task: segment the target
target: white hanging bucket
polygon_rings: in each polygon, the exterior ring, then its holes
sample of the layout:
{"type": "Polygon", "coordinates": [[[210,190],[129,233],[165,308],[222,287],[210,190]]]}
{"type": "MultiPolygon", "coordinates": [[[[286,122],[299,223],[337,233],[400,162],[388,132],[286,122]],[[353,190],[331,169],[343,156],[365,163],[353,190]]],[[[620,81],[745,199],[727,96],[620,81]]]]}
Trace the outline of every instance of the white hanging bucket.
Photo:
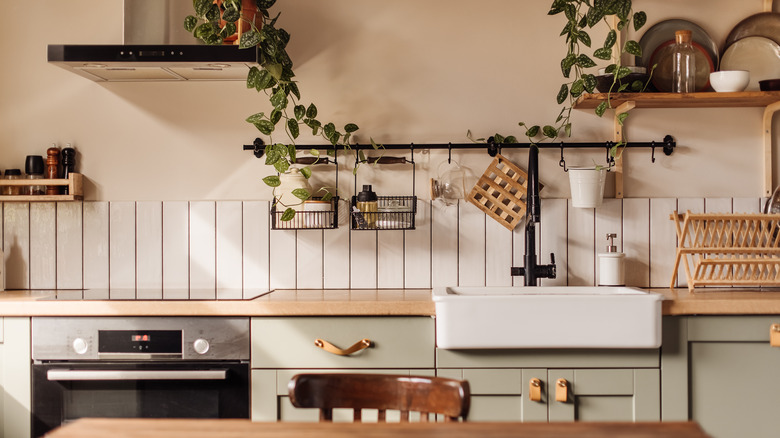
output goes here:
{"type": "Polygon", "coordinates": [[[571,189],[572,205],[579,208],[594,208],[602,204],[606,175],[606,168],[584,167],[574,167],[568,169],[571,189]]]}

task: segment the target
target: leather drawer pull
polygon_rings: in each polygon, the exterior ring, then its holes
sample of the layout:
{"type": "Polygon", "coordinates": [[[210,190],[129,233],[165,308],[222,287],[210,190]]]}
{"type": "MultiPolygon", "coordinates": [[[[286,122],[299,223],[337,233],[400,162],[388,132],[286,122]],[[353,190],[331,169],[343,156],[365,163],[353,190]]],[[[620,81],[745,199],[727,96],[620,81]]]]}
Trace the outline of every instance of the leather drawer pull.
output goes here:
{"type": "Polygon", "coordinates": [[[337,347],[329,342],[321,339],[315,339],[314,345],[328,352],[336,355],[347,356],[370,347],[371,347],[372,343],[370,339],[364,338],[346,349],[341,349],[337,347]]]}
{"type": "Polygon", "coordinates": [[[532,378],[529,382],[529,400],[539,402],[541,401],[541,380],[537,378],[532,378]]]}
{"type": "Polygon", "coordinates": [[[770,346],[775,347],[780,347],[780,324],[771,324],[770,329],[770,346]]]}
{"type": "Polygon", "coordinates": [[[568,381],[563,378],[559,378],[556,382],[556,401],[566,403],[568,400],[568,381]]]}

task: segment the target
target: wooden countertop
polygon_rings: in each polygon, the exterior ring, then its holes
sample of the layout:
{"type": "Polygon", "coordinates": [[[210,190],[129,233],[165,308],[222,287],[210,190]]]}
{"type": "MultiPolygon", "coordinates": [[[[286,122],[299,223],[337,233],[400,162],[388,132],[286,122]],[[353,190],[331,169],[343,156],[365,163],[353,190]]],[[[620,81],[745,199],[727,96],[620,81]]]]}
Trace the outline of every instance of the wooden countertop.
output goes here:
{"type": "MultiPolygon", "coordinates": [[[[109,291],[10,291],[0,292],[0,316],[253,316],[434,316],[435,310],[430,289],[399,289],[395,290],[277,290],[270,292],[258,292],[256,298],[245,300],[130,300],[122,299],[100,300],[85,300],[80,298],[104,295],[109,298],[109,291]]],[[[664,296],[662,307],[664,315],[723,315],[780,314],[780,289],[776,288],[763,290],[730,288],[702,289],[692,293],[685,289],[673,289],[660,288],[647,290],[664,296]]]]}
{"type": "Polygon", "coordinates": [[[47,434],[47,438],[90,438],[94,437],[131,438],[237,438],[241,437],[272,438],[297,438],[306,437],[329,438],[349,437],[382,438],[404,436],[408,438],[425,437],[470,438],[474,437],[495,438],[545,438],[560,437],[595,438],[612,437],[635,438],[703,438],[707,437],[698,424],[692,422],[648,423],[596,423],[580,422],[558,423],[519,423],[507,422],[487,423],[475,422],[451,423],[263,423],[244,420],[142,419],[79,419],[47,434]]]}

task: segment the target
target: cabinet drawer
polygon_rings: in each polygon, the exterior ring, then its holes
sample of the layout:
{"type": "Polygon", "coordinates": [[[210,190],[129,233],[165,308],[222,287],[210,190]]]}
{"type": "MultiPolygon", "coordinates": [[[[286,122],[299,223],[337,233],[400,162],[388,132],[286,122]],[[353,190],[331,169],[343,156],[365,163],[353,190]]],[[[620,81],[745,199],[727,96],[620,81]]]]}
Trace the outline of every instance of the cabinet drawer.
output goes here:
{"type": "Polygon", "coordinates": [[[688,318],[688,341],[755,342],[769,342],[770,334],[770,327],[774,324],[780,324],[780,315],[772,316],[699,316],[688,318]]]}
{"type": "Polygon", "coordinates": [[[345,368],[434,368],[434,323],[432,317],[262,317],[252,319],[251,326],[252,351],[251,368],[345,368]],[[317,338],[345,350],[363,339],[369,339],[372,346],[348,355],[336,355],[315,345],[317,338]]]}

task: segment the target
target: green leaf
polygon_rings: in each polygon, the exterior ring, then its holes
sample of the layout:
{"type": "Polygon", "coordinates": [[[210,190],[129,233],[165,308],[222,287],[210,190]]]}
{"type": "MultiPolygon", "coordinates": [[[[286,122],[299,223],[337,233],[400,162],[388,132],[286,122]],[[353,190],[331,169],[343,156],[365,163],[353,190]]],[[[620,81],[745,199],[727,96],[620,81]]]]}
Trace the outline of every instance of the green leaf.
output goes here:
{"type": "Polygon", "coordinates": [[[647,19],[647,14],[643,11],[639,11],[634,14],[633,18],[633,22],[634,30],[637,31],[643,27],[646,23],[647,19]]]}
{"type": "Polygon", "coordinates": [[[213,4],[213,0],[193,0],[193,6],[195,10],[196,15],[203,17],[205,16],[213,4]]]}
{"type": "Polygon", "coordinates": [[[274,165],[282,159],[281,154],[272,147],[272,145],[269,145],[266,147],[265,154],[266,159],[265,164],[268,165],[274,165]]]}
{"type": "Polygon", "coordinates": [[[289,82],[287,85],[290,93],[291,93],[296,97],[299,101],[301,97],[300,92],[296,83],[294,82],[289,82]]]}
{"type": "Polygon", "coordinates": [[[589,68],[594,67],[597,65],[596,64],[591,58],[584,54],[580,54],[578,58],[577,59],[577,64],[582,68],[589,68]]]}
{"type": "Polygon", "coordinates": [[[612,57],[612,52],[611,48],[600,48],[596,50],[595,50],[593,54],[593,56],[599,59],[604,60],[608,60],[612,57]]]}
{"type": "Polygon", "coordinates": [[[640,80],[636,80],[631,83],[630,87],[632,91],[636,92],[640,92],[644,87],[644,83],[640,80]]]}
{"type": "Polygon", "coordinates": [[[281,64],[275,63],[270,63],[266,65],[264,65],[264,69],[268,71],[272,76],[273,78],[277,80],[277,81],[281,79],[283,71],[283,67],[281,64]]]}
{"type": "Polygon", "coordinates": [[[603,116],[603,115],[608,107],[608,103],[606,101],[602,101],[596,108],[594,112],[600,117],[603,116]]]}
{"type": "Polygon", "coordinates": [[[324,201],[331,201],[331,200],[333,197],[333,195],[329,192],[327,192],[322,198],[321,200],[324,201]]]}
{"type": "Polygon", "coordinates": [[[236,33],[237,29],[235,23],[231,22],[227,22],[220,32],[221,37],[222,36],[223,40],[228,37],[236,33]]]}
{"type": "Polygon", "coordinates": [[[582,79],[578,79],[572,84],[570,92],[573,97],[578,97],[583,93],[585,89],[584,86],[584,80],[582,79]]]}
{"type": "Polygon", "coordinates": [[[358,130],[359,128],[356,124],[352,123],[348,123],[350,124],[345,125],[344,130],[348,133],[352,133],[358,130]]]}
{"type": "Polygon", "coordinates": [[[609,64],[605,69],[605,74],[609,74],[613,73],[617,66],[616,64],[609,64]]]}
{"type": "Polygon", "coordinates": [[[604,43],[603,48],[607,49],[611,49],[613,47],[617,40],[617,32],[613,29],[611,29],[608,34],[606,38],[604,43]]]}
{"type": "Polygon", "coordinates": [[[278,109],[274,109],[271,113],[269,117],[270,122],[274,124],[275,125],[279,122],[282,116],[282,112],[278,109]]]}
{"type": "Polygon", "coordinates": [[[577,15],[576,17],[577,12],[576,8],[571,4],[567,4],[564,8],[565,15],[567,19],[571,22],[572,21],[576,21],[577,17],[577,15]]]}
{"type": "Polygon", "coordinates": [[[330,139],[335,132],[335,126],[333,123],[329,123],[323,127],[323,130],[326,137],[330,139]]]}
{"type": "Polygon", "coordinates": [[[266,177],[262,179],[265,184],[271,187],[276,187],[280,186],[281,182],[280,177],[276,175],[272,175],[266,177]]]}
{"type": "Polygon", "coordinates": [[[254,124],[256,124],[261,121],[265,119],[264,113],[260,112],[250,116],[245,120],[248,122],[254,124]]]}
{"type": "Polygon", "coordinates": [[[518,141],[516,137],[511,135],[505,138],[503,143],[506,144],[513,144],[518,143],[518,141]]]}
{"type": "Polygon", "coordinates": [[[306,110],[304,106],[302,105],[296,105],[294,108],[294,115],[296,119],[296,120],[300,120],[305,116],[306,110]]]}
{"type": "Polygon", "coordinates": [[[565,134],[567,137],[571,137],[572,127],[571,123],[569,123],[564,125],[564,130],[565,134]]]}
{"type": "Polygon", "coordinates": [[[286,221],[285,222],[289,221],[293,219],[296,213],[296,211],[295,210],[291,208],[287,208],[282,215],[283,216],[279,219],[282,221],[286,221]]]}
{"type": "Polygon", "coordinates": [[[244,49],[253,47],[257,45],[261,42],[261,36],[258,32],[252,29],[241,35],[240,41],[239,48],[244,49]]]}
{"type": "Polygon", "coordinates": [[[258,85],[260,78],[261,73],[259,68],[253,66],[248,73],[247,78],[247,82],[246,84],[247,88],[257,88],[259,91],[258,85]]]}
{"type": "Polygon", "coordinates": [[[363,151],[361,150],[359,150],[358,153],[358,160],[361,162],[366,162],[367,160],[365,155],[363,151]]]}
{"type": "Polygon", "coordinates": [[[632,7],[632,0],[618,0],[617,5],[617,15],[622,21],[628,20],[632,7]]]}
{"type": "Polygon", "coordinates": [[[566,99],[568,96],[569,91],[568,88],[567,84],[562,84],[560,89],[557,95],[556,100],[558,104],[562,104],[566,99]]]}
{"type": "Polygon", "coordinates": [[[587,13],[587,25],[592,28],[594,26],[604,17],[605,11],[603,7],[598,7],[594,5],[594,6],[589,9],[587,13]]]}
{"type": "Polygon", "coordinates": [[[194,29],[193,34],[196,38],[203,40],[205,42],[208,38],[210,36],[214,34],[214,26],[209,22],[203,23],[199,25],[194,29]]]}
{"type": "Polygon", "coordinates": [[[591,47],[591,39],[588,33],[586,33],[586,32],[582,30],[578,32],[577,36],[580,41],[587,47],[591,47]]]}
{"type": "Polygon", "coordinates": [[[260,9],[269,9],[275,4],[276,0],[256,0],[257,7],[260,9]]]}
{"type": "Polygon", "coordinates": [[[220,11],[219,7],[215,4],[212,4],[209,8],[205,15],[206,20],[210,21],[211,22],[216,22],[220,17],[220,11]]]}
{"type": "Polygon", "coordinates": [[[628,88],[629,84],[625,83],[627,84],[620,84],[620,85],[617,91],[619,93],[624,91],[628,88]]]}
{"type": "Polygon", "coordinates": [[[226,8],[222,15],[222,20],[226,21],[227,22],[233,22],[237,21],[240,17],[240,11],[232,5],[228,7],[226,7],[226,8]]]}
{"type": "Polygon", "coordinates": [[[316,118],[317,114],[317,110],[316,106],[312,103],[312,105],[311,103],[306,111],[306,117],[313,119],[316,118]]]}
{"type": "Polygon", "coordinates": [[[624,122],[629,115],[628,111],[623,113],[621,113],[616,116],[618,122],[621,126],[625,123],[624,122]]]}
{"type": "Polygon", "coordinates": [[[308,179],[311,177],[312,173],[312,171],[310,167],[307,166],[301,169],[300,170],[301,174],[307,179],[308,179]]]}
{"type": "Polygon", "coordinates": [[[277,109],[284,109],[287,105],[288,101],[287,96],[285,92],[281,87],[270,97],[270,103],[277,109]]]}
{"type": "Polygon", "coordinates": [[[547,137],[553,139],[557,137],[558,136],[558,132],[553,126],[547,125],[542,129],[543,134],[547,137]]]}
{"type": "Polygon", "coordinates": [[[597,84],[597,81],[595,75],[591,74],[584,74],[582,77],[583,82],[585,90],[589,93],[593,93],[594,90],[597,84]]]}
{"type": "Polygon", "coordinates": [[[504,142],[504,137],[501,135],[496,133],[493,137],[494,137],[494,142],[499,144],[503,144],[504,142]]]}
{"type": "Polygon", "coordinates": [[[298,121],[294,119],[288,119],[287,123],[290,133],[293,138],[293,139],[297,139],[299,135],[300,132],[299,125],[298,121]]]}
{"type": "Polygon", "coordinates": [[[621,66],[617,71],[617,74],[616,72],[617,79],[620,79],[630,74],[631,74],[631,70],[629,68],[621,66]]]}
{"type": "Polygon", "coordinates": [[[313,156],[318,157],[320,157],[320,151],[316,149],[312,149],[308,152],[313,156]]]}
{"type": "Polygon", "coordinates": [[[273,77],[267,70],[264,69],[260,71],[260,75],[258,81],[255,88],[259,91],[273,87],[276,83],[276,81],[273,77]]]}
{"type": "Polygon", "coordinates": [[[191,15],[189,15],[185,18],[184,23],[184,27],[188,32],[192,32],[195,28],[197,26],[198,20],[197,18],[191,15]]]}
{"type": "Polygon", "coordinates": [[[540,127],[541,126],[535,125],[526,130],[525,135],[530,138],[536,137],[539,133],[540,129],[540,127]]]}
{"type": "Polygon", "coordinates": [[[570,76],[571,69],[577,61],[577,56],[573,53],[569,53],[566,57],[562,59],[561,64],[561,68],[563,76],[567,78],[570,76]]]}
{"type": "Polygon", "coordinates": [[[274,167],[279,173],[283,173],[287,171],[289,168],[290,164],[288,160],[284,159],[281,159],[274,163],[274,167]]]}
{"type": "Polygon", "coordinates": [[[640,57],[642,56],[642,51],[641,47],[638,42],[637,42],[633,40],[627,40],[624,46],[624,49],[627,53],[640,57]]]}
{"type": "Polygon", "coordinates": [[[259,122],[255,123],[255,125],[259,131],[265,135],[270,135],[274,130],[274,124],[267,120],[260,120],[259,122]]]}
{"type": "Polygon", "coordinates": [[[566,0],[554,0],[553,5],[552,3],[551,8],[548,12],[548,15],[556,15],[564,11],[565,8],[567,4],[566,0]]]}

